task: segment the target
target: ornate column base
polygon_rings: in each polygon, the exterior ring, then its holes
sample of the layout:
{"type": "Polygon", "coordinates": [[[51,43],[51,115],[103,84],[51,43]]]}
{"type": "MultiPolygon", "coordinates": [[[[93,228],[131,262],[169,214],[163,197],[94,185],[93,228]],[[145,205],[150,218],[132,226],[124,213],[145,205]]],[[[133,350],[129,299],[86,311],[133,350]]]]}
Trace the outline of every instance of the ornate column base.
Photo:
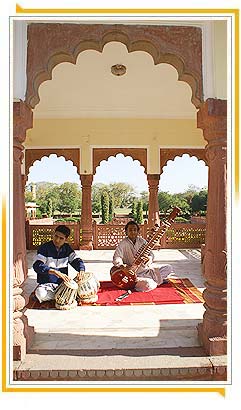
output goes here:
{"type": "Polygon", "coordinates": [[[34,327],[28,325],[28,319],[21,311],[27,302],[26,298],[22,293],[22,289],[19,287],[14,287],[13,291],[14,303],[15,310],[13,314],[13,360],[19,361],[23,361],[30,346],[32,342],[34,334],[34,327]]]}
{"type": "Polygon", "coordinates": [[[212,356],[226,355],[227,353],[227,338],[225,337],[208,337],[206,333],[205,331],[204,333],[203,323],[201,323],[197,326],[198,332],[198,337],[207,355],[212,356]]]}
{"type": "Polygon", "coordinates": [[[17,326],[25,327],[24,328],[24,336],[22,336],[21,340],[18,341],[19,344],[15,344],[13,347],[13,361],[22,361],[24,360],[29,349],[32,343],[35,332],[33,326],[29,326],[27,319],[24,315],[21,320],[20,318],[17,324],[17,326]]]}
{"type": "Polygon", "coordinates": [[[92,240],[87,241],[87,240],[83,241],[82,241],[80,245],[80,249],[85,250],[93,250],[93,245],[92,240]]]}

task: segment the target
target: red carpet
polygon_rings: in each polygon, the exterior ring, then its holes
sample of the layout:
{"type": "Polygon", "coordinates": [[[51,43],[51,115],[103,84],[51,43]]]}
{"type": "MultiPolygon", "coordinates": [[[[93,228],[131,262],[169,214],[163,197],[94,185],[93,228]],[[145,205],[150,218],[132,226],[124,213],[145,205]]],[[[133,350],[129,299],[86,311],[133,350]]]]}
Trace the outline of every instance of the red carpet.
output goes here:
{"type": "MultiPolygon", "coordinates": [[[[101,286],[98,293],[98,301],[93,305],[109,306],[147,304],[158,304],[156,305],[168,304],[203,303],[202,293],[195,287],[189,279],[185,278],[186,279],[170,279],[168,283],[164,284],[149,292],[133,292],[126,298],[118,302],[114,300],[125,292],[124,290],[117,289],[115,285],[111,282],[101,282],[101,286]]],[[[54,301],[44,302],[41,305],[36,299],[33,293],[31,293],[29,302],[26,307],[29,309],[54,309],[54,301]]]]}

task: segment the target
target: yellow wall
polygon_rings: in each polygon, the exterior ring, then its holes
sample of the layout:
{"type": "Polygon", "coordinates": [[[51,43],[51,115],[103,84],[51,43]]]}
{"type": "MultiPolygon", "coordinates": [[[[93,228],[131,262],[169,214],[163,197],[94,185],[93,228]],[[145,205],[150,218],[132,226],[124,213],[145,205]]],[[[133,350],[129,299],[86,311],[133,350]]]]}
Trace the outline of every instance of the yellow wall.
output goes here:
{"type": "Polygon", "coordinates": [[[216,98],[223,99],[227,99],[227,23],[224,21],[215,21],[213,27],[214,33],[213,31],[214,37],[214,82],[215,94],[216,98]]]}
{"type": "Polygon", "coordinates": [[[205,145],[205,141],[202,135],[202,130],[196,128],[196,120],[158,119],[54,119],[34,120],[33,128],[27,131],[27,137],[25,143],[25,148],[72,147],[79,147],[81,150],[81,172],[92,173],[92,164],[91,147],[113,146],[128,147],[147,147],[148,151],[148,173],[159,173],[160,168],[159,163],[159,147],[182,147],[203,148],[205,145]]]}

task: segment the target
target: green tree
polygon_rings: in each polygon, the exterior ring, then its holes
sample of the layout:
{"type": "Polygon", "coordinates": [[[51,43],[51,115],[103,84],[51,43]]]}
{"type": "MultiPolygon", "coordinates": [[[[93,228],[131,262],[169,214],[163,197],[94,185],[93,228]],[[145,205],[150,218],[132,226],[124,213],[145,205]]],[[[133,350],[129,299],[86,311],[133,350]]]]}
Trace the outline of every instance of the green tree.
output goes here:
{"type": "Polygon", "coordinates": [[[32,192],[28,191],[25,190],[25,200],[26,204],[28,202],[33,202],[33,197],[32,192]]]}
{"type": "Polygon", "coordinates": [[[92,212],[96,214],[100,214],[101,212],[101,196],[102,192],[106,191],[109,192],[108,185],[106,185],[101,183],[97,183],[92,185],[92,212]]]}
{"type": "Polygon", "coordinates": [[[138,224],[142,224],[143,222],[143,205],[141,200],[137,202],[136,220],[136,221],[138,224]]]}
{"type": "Polygon", "coordinates": [[[159,208],[161,212],[165,213],[170,212],[172,208],[176,206],[180,208],[181,210],[181,214],[186,216],[187,217],[189,216],[191,212],[191,208],[183,194],[171,194],[168,192],[159,192],[158,195],[159,208]]]}
{"type": "Polygon", "coordinates": [[[146,218],[148,216],[147,211],[148,213],[149,197],[149,193],[146,191],[142,191],[140,194],[140,196],[142,201],[143,207],[143,212],[144,210],[146,214],[146,218]]]}
{"type": "Polygon", "coordinates": [[[109,192],[111,192],[114,196],[115,202],[115,206],[123,208],[123,207],[127,207],[131,206],[133,197],[135,195],[135,191],[133,187],[133,186],[130,185],[125,183],[119,182],[117,183],[111,183],[109,186],[109,192]]]}
{"type": "Polygon", "coordinates": [[[190,216],[191,212],[191,208],[186,198],[185,198],[180,194],[173,194],[172,199],[172,207],[178,206],[181,210],[181,215],[183,215],[187,218],[190,216]]]}
{"type": "Polygon", "coordinates": [[[81,201],[81,193],[79,185],[76,183],[64,182],[66,183],[61,184],[59,188],[59,200],[58,209],[61,213],[65,213],[72,214],[78,210],[80,209],[81,201]]]}
{"type": "Polygon", "coordinates": [[[134,220],[136,220],[137,214],[137,199],[135,198],[133,198],[132,206],[131,211],[131,215],[134,220]]]}
{"type": "Polygon", "coordinates": [[[38,206],[39,204],[39,210],[41,214],[48,214],[48,201],[50,197],[52,201],[52,212],[53,212],[57,209],[58,205],[59,197],[59,188],[58,184],[46,182],[38,182],[40,183],[36,183],[36,202],[38,206]]]}
{"type": "Polygon", "coordinates": [[[109,221],[112,221],[114,213],[114,197],[112,193],[110,193],[109,196],[109,221]]]}
{"type": "Polygon", "coordinates": [[[207,190],[201,190],[201,191],[193,196],[191,204],[192,210],[195,214],[195,212],[206,211],[207,205],[207,200],[208,194],[207,190]]]}
{"type": "Polygon", "coordinates": [[[48,198],[47,203],[47,213],[48,217],[52,217],[53,215],[52,199],[50,198],[48,198]]]}
{"type": "Polygon", "coordinates": [[[108,192],[104,191],[101,195],[101,202],[102,220],[102,224],[104,224],[108,223],[109,219],[109,197],[108,192]]]}
{"type": "Polygon", "coordinates": [[[189,185],[187,189],[182,193],[178,194],[179,195],[186,199],[186,200],[191,207],[191,205],[192,199],[195,194],[198,193],[199,189],[197,186],[190,184],[192,185],[189,185]]]}
{"type": "Polygon", "coordinates": [[[158,191],[158,200],[159,208],[160,212],[166,213],[168,211],[173,207],[173,195],[168,192],[164,192],[160,191],[159,193],[158,191]]]}

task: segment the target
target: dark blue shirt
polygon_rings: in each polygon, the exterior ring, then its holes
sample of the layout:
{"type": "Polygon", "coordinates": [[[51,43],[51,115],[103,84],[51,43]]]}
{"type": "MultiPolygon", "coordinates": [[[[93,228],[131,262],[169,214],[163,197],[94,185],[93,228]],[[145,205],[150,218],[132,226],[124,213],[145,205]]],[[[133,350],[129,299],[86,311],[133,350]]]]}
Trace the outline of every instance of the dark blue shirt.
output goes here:
{"type": "Polygon", "coordinates": [[[33,266],[34,271],[37,273],[37,281],[39,284],[50,283],[55,283],[60,284],[62,281],[62,279],[53,274],[49,273],[50,268],[61,272],[68,275],[68,263],[77,271],[85,271],[85,266],[83,260],[77,256],[77,255],[70,245],[66,243],[59,249],[56,248],[52,240],[41,245],[38,250],[33,266]]]}

